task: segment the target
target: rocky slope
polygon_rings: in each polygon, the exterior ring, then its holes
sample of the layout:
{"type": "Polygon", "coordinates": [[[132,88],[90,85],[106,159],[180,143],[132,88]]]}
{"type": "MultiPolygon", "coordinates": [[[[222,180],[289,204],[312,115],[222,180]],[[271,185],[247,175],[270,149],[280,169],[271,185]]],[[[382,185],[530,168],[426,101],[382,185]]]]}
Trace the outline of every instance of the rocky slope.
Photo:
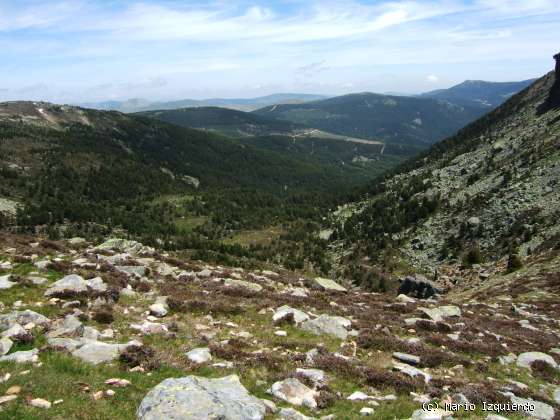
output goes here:
{"type": "Polygon", "coordinates": [[[136,242],[113,238],[99,245],[77,238],[57,242],[7,234],[0,236],[0,332],[0,415],[6,418],[44,418],[195,419],[220,417],[226,419],[344,419],[365,416],[384,419],[494,418],[498,414],[514,419],[530,416],[539,419],[551,419],[560,412],[560,347],[558,253],[528,261],[524,269],[513,275],[492,275],[480,288],[421,301],[404,295],[394,296],[347,289],[331,280],[306,278],[284,270],[255,271],[210,265],[159,252],[136,242]],[[472,412],[456,408],[467,403],[475,405],[472,412]],[[422,404],[432,403],[433,411],[422,411],[422,404]],[[493,411],[483,411],[483,403],[492,404],[493,411]]]}
{"type": "Polygon", "coordinates": [[[417,268],[432,273],[439,264],[471,259],[471,263],[498,259],[505,255],[515,253],[524,256],[557,247],[560,236],[559,214],[560,208],[560,107],[546,106],[557,94],[554,72],[545,76],[489,114],[462,130],[456,135],[436,145],[428,152],[403,167],[394,175],[372,189],[372,195],[366,200],[357,202],[336,213],[334,218],[338,237],[345,250],[353,249],[356,257],[377,255],[387,249],[388,244],[399,250],[404,259],[417,268]],[[480,249],[481,258],[476,255],[480,249]]]}

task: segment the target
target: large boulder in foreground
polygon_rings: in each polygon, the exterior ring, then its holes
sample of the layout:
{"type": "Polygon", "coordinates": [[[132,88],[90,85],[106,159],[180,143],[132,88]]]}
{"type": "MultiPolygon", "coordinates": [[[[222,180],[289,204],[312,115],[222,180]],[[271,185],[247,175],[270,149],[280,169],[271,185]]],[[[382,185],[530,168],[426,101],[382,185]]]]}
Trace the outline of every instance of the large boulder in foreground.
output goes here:
{"type": "Polygon", "coordinates": [[[175,420],[219,419],[224,420],[260,420],[264,418],[266,410],[266,406],[260,399],[250,395],[241,383],[236,375],[231,375],[225,377],[213,379],[191,376],[180,378],[168,378],[149,391],[142,401],[137,411],[137,418],[143,420],[158,420],[162,419],[175,420]]]}
{"type": "Polygon", "coordinates": [[[415,277],[409,276],[399,280],[401,283],[397,294],[402,294],[422,299],[426,299],[432,297],[433,295],[442,293],[441,289],[435,286],[435,284],[427,279],[421,275],[416,275],[415,277]]]}

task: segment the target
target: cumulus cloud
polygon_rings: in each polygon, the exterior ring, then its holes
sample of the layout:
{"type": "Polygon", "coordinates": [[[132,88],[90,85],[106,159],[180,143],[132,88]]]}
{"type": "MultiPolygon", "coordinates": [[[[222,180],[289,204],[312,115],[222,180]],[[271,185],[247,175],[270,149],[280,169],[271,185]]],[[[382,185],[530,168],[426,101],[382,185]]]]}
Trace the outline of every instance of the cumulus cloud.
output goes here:
{"type": "Polygon", "coordinates": [[[545,71],[560,38],[560,11],[557,0],[429,0],[418,2],[407,0],[314,0],[299,2],[282,0],[245,2],[220,0],[180,2],[172,0],[133,0],[125,2],[95,2],[87,0],[25,0],[10,2],[0,0],[0,48],[4,65],[0,67],[0,78],[13,88],[43,83],[56,90],[82,95],[94,95],[90,86],[109,85],[114,95],[177,95],[184,91],[221,92],[239,96],[249,84],[295,90],[309,88],[310,79],[320,76],[321,89],[363,89],[419,91],[418,80],[428,88],[432,83],[467,78],[492,78],[491,74],[471,74],[467,72],[488,70],[490,65],[510,62],[514,56],[522,69],[530,69],[537,74],[512,73],[513,66],[507,64],[508,74],[494,70],[495,75],[512,80],[537,76],[545,71]],[[437,80],[430,72],[437,66],[437,80]],[[388,73],[394,75],[391,79],[381,76],[388,73]]]}

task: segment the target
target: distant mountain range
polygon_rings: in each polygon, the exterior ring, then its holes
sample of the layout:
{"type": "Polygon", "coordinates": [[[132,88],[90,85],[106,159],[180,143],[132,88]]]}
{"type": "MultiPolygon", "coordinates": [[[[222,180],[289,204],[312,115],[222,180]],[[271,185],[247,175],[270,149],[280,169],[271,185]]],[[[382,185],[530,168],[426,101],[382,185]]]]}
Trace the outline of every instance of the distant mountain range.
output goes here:
{"type": "Polygon", "coordinates": [[[449,101],[460,105],[469,106],[480,107],[487,110],[493,109],[518,92],[524,89],[534,82],[536,78],[517,82],[491,82],[476,80],[468,80],[462,83],[447,89],[436,90],[422,94],[421,97],[427,97],[449,101]]]}
{"type": "Polygon", "coordinates": [[[299,103],[326,98],[326,96],[320,95],[292,93],[279,93],[266,96],[251,98],[215,98],[198,100],[194,99],[188,99],[164,102],[152,102],[142,99],[132,99],[124,101],[108,101],[93,103],[82,103],[77,105],[81,107],[102,110],[113,110],[127,113],[156,110],[165,110],[192,107],[219,107],[238,110],[249,111],[275,104],[295,103],[299,103]]]}

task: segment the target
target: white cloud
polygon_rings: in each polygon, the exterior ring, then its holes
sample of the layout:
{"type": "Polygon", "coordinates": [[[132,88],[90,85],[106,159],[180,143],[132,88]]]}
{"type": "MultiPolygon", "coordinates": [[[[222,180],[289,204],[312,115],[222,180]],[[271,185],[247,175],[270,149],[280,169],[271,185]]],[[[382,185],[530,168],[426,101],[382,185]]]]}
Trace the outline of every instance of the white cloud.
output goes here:
{"type": "Polygon", "coordinates": [[[439,79],[436,75],[431,74],[426,77],[426,80],[431,83],[436,83],[440,80],[439,79]]]}
{"type": "Polygon", "coordinates": [[[416,91],[469,78],[499,78],[503,80],[537,76],[547,70],[560,38],[560,11],[557,0],[522,1],[518,0],[384,0],[373,2],[364,0],[256,1],[251,2],[215,0],[209,2],[158,0],[115,2],[96,2],[89,0],[24,0],[13,2],[0,0],[0,49],[3,61],[0,77],[11,90],[24,86],[47,85],[51,91],[74,92],[75,96],[94,94],[90,86],[110,85],[113,96],[175,96],[190,92],[240,95],[251,86],[282,90],[342,90],[416,91]],[[499,63],[504,63],[505,72],[490,71],[491,64],[496,69],[499,63]]]}

